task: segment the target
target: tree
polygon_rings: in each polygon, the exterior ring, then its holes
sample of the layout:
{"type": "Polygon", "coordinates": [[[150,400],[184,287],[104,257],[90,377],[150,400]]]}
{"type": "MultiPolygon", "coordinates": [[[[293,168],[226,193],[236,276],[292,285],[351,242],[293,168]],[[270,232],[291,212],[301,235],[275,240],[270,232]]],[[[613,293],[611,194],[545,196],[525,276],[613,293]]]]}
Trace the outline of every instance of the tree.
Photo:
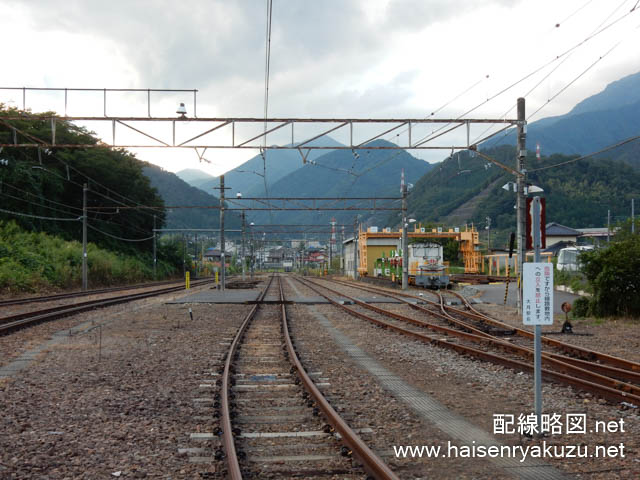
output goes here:
{"type": "Polygon", "coordinates": [[[590,301],[589,310],[594,316],[636,316],[640,315],[640,265],[640,234],[623,236],[620,240],[612,242],[607,248],[582,253],[580,259],[583,264],[583,272],[593,287],[594,294],[590,301]]]}
{"type": "MultiPolygon", "coordinates": [[[[164,202],[142,171],[144,164],[127,151],[105,147],[69,149],[62,148],[40,149],[4,148],[2,158],[8,161],[0,165],[0,200],[5,210],[23,215],[0,212],[0,219],[14,219],[24,229],[58,235],[67,240],[77,240],[83,237],[81,223],[84,184],[88,184],[87,201],[88,211],[89,241],[109,249],[121,251],[134,255],[142,253],[149,255],[153,245],[152,240],[137,242],[120,241],[116,238],[139,239],[151,237],[155,214],[157,228],[162,228],[165,221],[164,202]],[[151,208],[138,208],[136,204],[145,206],[151,208]],[[53,218],[66,220],[49,220],[53,218]]],[[[47,139],[51,137],[51,124],[30,113],[6,108],[0,103],[0,117],[21,115],[21,120],[11,120],[11,125],[23,132],[38,138],[47,139]]],[[[56,125],[56,140],[62,144],[97,144],[98,140],[88,131],[69,122],[59,120],[56,125]]],[[[0,123],[0,143],[13,143],[13,130],[0,123]]],[[[17,132],[17,142],[29,139],[17,132]]]]}

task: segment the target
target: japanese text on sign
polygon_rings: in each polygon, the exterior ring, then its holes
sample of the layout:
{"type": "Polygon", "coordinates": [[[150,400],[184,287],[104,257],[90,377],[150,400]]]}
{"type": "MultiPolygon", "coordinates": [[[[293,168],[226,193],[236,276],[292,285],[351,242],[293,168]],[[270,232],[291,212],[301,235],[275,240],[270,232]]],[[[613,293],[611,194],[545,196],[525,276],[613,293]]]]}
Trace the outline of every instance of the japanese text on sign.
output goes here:
{"type": "Polygon", "coordinates": [[[523,263],[523,321],[524,325],[553,325],[553,267],[551,263],[523,263]]]}

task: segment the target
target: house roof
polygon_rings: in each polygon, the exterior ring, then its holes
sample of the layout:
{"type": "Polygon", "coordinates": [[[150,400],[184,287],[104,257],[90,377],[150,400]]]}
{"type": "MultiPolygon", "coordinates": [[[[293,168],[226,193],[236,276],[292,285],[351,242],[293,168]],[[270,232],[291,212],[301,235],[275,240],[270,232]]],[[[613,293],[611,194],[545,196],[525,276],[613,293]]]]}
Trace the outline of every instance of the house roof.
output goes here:
{"type": "Polygon", "coordinates": [[[546,224],[546,236],[577,236],[581,235],[581,232],[577,230],[560,224],[555,222],[550,223],[546,224]]]}
{"type": "Polygon", "coordinates": [[[608,229],[606,227],[602,228],[584,228],[578,229],[582,236],[589,237],[606,237],[609,233],[612,237],[618,229],[617,227],[615,228],[608,229]]]}

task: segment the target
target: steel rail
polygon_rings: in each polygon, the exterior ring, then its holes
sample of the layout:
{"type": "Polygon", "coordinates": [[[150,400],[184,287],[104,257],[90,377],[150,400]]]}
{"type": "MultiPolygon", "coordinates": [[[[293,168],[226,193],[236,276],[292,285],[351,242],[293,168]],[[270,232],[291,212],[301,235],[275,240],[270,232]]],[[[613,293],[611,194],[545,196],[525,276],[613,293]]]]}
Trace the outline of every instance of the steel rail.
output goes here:
{"type": "Polygon", "coordinates": [[[257,301],[252,308],[243,321],[232,342],[227,353],[222,377],[221,396],[221,417],[222,443],[225,454],[229,477],[233,480],[242,480],[242,475],[236,451],[231,422],[231,415],[229,403],[230,396],[229,392],[231,384],[230,379],[231,363],[237,348],[248,326],[253,319],[259,307],[271,285],[273,280],[273,276],[271,276],[267,285],[258,297],[257,301]]]}
{"type": "MultiPolygon", "coordinates": [[[[167,293],[183,290],[184,286],[176,286],[159,289],[148,292],[124,295],[107,299],[94,300],[85,302],[73,306],[67,305],[49,308],[33,312],[29,312],[13,315],[0,319],[0,335],[6,334],[12,331],[39,323],[53,320],[96,309],[146,298],[167,293]]],[[[211,282],[211,280],[206,280],[192,286],[199,286],[211,282]]]]}
{"type": "MultiPolygon", "coordinates": [[[[552,366],[564,373],[573,375],[579,378],[629,393],[640,396],[640,386],[635,385],[604,375],[595,372],[590,369],[564,362],[563,357],[555,358],[543,354],[542,358],[543,364],[552,366]]],[[[534,353],[532,349],[519,345],[513,344],[480,331],[476,331],[481,334],[467,334],[463,337],[476,343],[484,343],[530,359],[534,359],[534,353]]],[[[345,297],[363,307],[381,314],[409,323],[428,328],[430,324],[368,304],[357,299],[323,285],[319,285],[315,282],[310,282],[316,285],[326,289],[335,294],[345,297]]],[[[442,317],[429,310],[416,306],[420,310],[427,314],[442,317]]],[[[449,334],[460,337],[457,330],[450,329],[449,334]]],[[[390,294],[389,297],[402,301],[403,300],[390,294]]],[[[442,309],[446,316],[451,317],[442,309]]],[[[411,303],[405,301],[406,305],[411,303]]],[[[441,309],[443,305],[441,300],[441,309]]]]}
{"type": "MultiPolygon", "coordinates": [[[[582,361],[597,360],[602,364],[591,363],[589,368],[597,368],[603,371],[607,371],[621,375],[627,375],[628,380],[637,381],[640,377],[640,363],[635,362],[570,344],[542,335],[541,339],[543,343],[560,349],[567,353],[581,357],[582,361]]],[[[458,309],[447,305],[443,308],[498,327],[512,329],[517,335],[533,340],[534,334],[526,330],[512,326],[483,314],[477,310],[459,293],[450,291],[450,293],[462,300],[467,311],[458,309]]],[[[437,303],[412,294],[396,292],[392,292],[386,289],[370,286],[366,287],[349,282],[341,282],[333,280],[356,288],[367,289],[381,293],[423,301],[433,305],[437,303]]],[[[580,364],[581,360],[549,353],[549,355],[561,357],[567,362],[571,361],[580,364]]],[[[410,307],[418,307],[409,302],[410,307]]]]}
{"type": "MultiPolygon", "coordinates": [[[[640,373],[640,363],[627,360],[611,355],[577,346],[566,343],[543,335],[541,338],[542,342],[560,349],[566,352],[591,360],[597,360],[603,363],[622,369],[640,373]]],[[[513,328],[518,335],[531,339],[534,337],[534,333],[517,327],[511,327],[500,321],[487,316],[473,308],[464,297],[456,292],[450,292],[462,300],[466,308],[471,312],[481,317],[488,323],[498,326],[513,328]]]]}
{"type": "MultiPolygon", "coordinates": [[[[17,305],[31,303],[35,303],[59,300],[59,299],[72,298],[112,292],[131,289],[150,288],[157,286],[166,285],[174,283],[183,282],[182,280],[176,280],[172,281],[166,281],[141,284],[136,284],[128,286],[112,287],[84,291],[70,292],[44,296],[40,296],[28,298],[24,298],[4,300],[0,300],[0,307],[12,305],[17,305]]],[[[194,283],[197,279],[193,279],[194,283]]]]}
{"type": "Polygon", "coordinates": [[[329,423],[341,436],[342,441],[362,463],[365,470],[376,479],[383,480],[397,480],[398,478],[391,470],[362,440],[349,426],[333,408],[320,391],[306,372],[295,350],[289,333],[284,294],[280,276],[278,276],[282,319],[282,324],[286,345],[290,360],[294,365],[305,389],[313,398],[317,405],[324,413],[329,423]]]}
{"type": "MultiPolygon", "coordinates": [[[[451,323],[458,323],[455,319],[448,314],[447,310],[474,320],[491,324],[491,318],[481,314],[477,311],[469,312],[445,305],[440,294],[440,302],[435,302],[408,294],[392,292],[386,290],[368,286],[356,285],[350,282],[331,280],[336,283],[370,292],[384,294],[406,304],[412,308],[437,317],[442,318],[451,323]],[[431,311],[410,302],[401,297],[416,298],[434,306],[439,306],[443,314],[447,316],[449,320],[436,312],[431,311]]],[[[545,363],[553,363],[557,365],[554,361],[561,362],[561,364],[572,364],[582,370],[577,370],[586,376],[585,371],[599,374],[614,379],[640,384],[640,372],[574,358],[550,352],[542,352],[545,363]]],[[[532,355],[532,350],[526,347],[521,347],[502,340],[482,331],[477,331],[479,335],[493,339],[505,346],[509,345],[512,351],[518,350],[528,356],[532,355]]],[[[508,327],[517,333],[518,329],[496,320],[496,326],[508,327]]],[[[467,300],[455,292],[449,292],[456,295],[464,301],[467,300]]],[[[462,322],[461,328],[465,328],[466,324],[462,322]]],[[[628,392],[634,390],[627,388],[628,392]]],[[[612,384],[615,388],[618,384],[612,384]]],[[[467,307],[471,306],[466,302],[467,307]]],[[[525,338],[532,339],[532,336],[525,338]]],[[[588,349],[583,351],[590,352],[588,349]]]]}
{"type": "MultiPolygon", "coordinates": [[[[421,333],[412,331],[372,317],[341,304],[319,291],[308,281],[295,277],[298,281],[326,299],[332,304],[359,318],[369,321],[377,325],[420,340],[424,342],[434,344],[441,347],[453,350],[464,355],[469,355],[517,370],[529,373],[533,373],[533,365],[477,349],[472,347],[443,340],[421,333]]],[[[543,369],[542,373],[544,378],[567,384],[580,390],[591,392],[615,402],[631,402],[640,406],[640,395],[625,392],[611,387],[596,383],[574,376],[543,369]]],[[[344,297],[344,293],[338,292],[337,294],[344,297]]],[[[485,337],[477,337],[487,341],[485,337]]]]}

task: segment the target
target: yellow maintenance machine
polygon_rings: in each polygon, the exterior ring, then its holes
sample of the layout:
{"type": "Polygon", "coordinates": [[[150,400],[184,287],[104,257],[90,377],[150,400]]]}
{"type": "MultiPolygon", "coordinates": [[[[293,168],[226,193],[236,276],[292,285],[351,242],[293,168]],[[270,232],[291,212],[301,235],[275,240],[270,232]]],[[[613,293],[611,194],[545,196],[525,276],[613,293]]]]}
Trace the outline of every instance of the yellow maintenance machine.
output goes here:
{"type": "MultiPolygon", "coordinates": [[[[482,255],[480,251],[479,234],[473,225],[462,228],[450,228],[446,230],[441,227],[429,229],[419,226],[415,226],[413,231],[408,231],[407,235],[409,239],[413,238],[426,240],[438,238],[450,238],[459,241],[465,267],[465,273],[479,273],[482,265],[482,255]]],[[[372,277],[376,259],[380,258],[385,251],[400,250],[401,231],[393,231],[389,228],[368,227],[366,231],[360,228],[358,238],[358,253],[359,257],[358,270],[359,275],[368,275],[372,277]]]]}

